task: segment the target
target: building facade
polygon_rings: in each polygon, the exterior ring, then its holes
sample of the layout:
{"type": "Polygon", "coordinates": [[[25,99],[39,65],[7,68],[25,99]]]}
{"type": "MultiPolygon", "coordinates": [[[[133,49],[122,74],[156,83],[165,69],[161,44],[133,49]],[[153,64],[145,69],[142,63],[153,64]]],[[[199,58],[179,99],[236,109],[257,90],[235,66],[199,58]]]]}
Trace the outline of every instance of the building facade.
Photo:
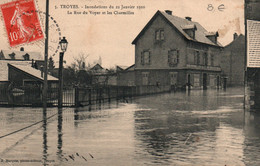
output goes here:
{"type": "Polygon", "coordinates": [[[171,11],[167,10],[168,11],[157,11],[152,18],[137,36],[132,43],[135,45],[135,84],[138,86],[152,85],[161,86],[167,86],[177,88],[188,86],[192,88],[201,88],[216,87],[220,85],[220,77],[221,73],[220,62],[220,54],[222,50],[222,46],[217,42],[218,32],[208,32],[198,23],[192,21],[191,17],[182,18],[174,16],[171,11]]]}
{"type": "Polygon", "coordinates": [[[243,86],[244,84],[244,79],[245,71],[244,73],[245,57],[245,36],[241,34],[239,35],[236,33],[235,32],[233,36],[233,40],[231,43],[224,47],[224,51],[222,52],[221,61],[222,76],[226,78],[227,78],[227,86],[243,86]]]}

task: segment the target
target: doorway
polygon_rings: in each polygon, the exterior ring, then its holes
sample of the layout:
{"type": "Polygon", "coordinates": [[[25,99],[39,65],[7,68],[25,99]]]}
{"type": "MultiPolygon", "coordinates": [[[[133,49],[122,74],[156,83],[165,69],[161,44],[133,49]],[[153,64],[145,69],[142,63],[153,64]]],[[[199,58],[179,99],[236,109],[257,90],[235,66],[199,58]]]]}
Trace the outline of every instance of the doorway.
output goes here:
{"type": "Polygon", "coordinates": [[[203,90],[206,90],[207,88],[207,74],[205,73],[203,73],[203,90]]]}

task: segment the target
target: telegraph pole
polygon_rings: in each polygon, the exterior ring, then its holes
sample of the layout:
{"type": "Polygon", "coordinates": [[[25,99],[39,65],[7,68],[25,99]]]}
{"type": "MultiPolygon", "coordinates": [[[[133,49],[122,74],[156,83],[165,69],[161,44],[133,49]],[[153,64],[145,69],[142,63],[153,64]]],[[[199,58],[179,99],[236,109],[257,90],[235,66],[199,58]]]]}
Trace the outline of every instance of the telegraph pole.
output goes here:
{"type": "Polygon", "coordinates": [[[43,108],[46,109],[47,107],[47,90],[48,86],[47,83],[48,85],[47,77],[48,71],[47,73],[48,59],[48,37],[49,33],[48,35],[49,29],[48,31],[49,25],[49,0],[46,0],[46,15],[45,32],[45,49],[44,56],[45,54],[44,59],[44,76],[43,93],[43,108]]]}

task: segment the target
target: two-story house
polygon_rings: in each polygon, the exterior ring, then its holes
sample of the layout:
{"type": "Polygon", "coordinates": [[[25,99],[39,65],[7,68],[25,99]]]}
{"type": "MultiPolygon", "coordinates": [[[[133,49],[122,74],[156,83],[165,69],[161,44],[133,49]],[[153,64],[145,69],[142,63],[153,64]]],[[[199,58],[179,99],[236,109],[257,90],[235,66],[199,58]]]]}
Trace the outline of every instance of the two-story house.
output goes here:
{"type": "Polygon", "coordinates": [[[190,85],[194,88],[199,88],[216,87],[220,85],[220,76],[221,72],[220,63],[220,54],[222,47],[218,40],[218,32],[209,32],[202,27],[199,23],[192,21],[191,17],[182,18],[172,15],[172,11],[166,10],[165,12],[161,11],[157,11],[151,19],[132,42],[135,46],[135,83],[137,86],[150,85],[160,85],[172,87],[183,87],[186,85],[190,85]]]}

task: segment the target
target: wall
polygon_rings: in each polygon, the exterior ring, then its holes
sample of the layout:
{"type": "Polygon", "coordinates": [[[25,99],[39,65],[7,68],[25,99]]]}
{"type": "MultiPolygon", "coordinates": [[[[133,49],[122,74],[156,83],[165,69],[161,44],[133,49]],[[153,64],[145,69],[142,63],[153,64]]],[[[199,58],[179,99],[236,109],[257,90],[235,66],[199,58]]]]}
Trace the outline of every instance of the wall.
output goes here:
{"type": "Polygon", "coordinates": [[[176,49],[180,50],[179,57],[179,65],[178,63],[177,68],[185,66],[186,60],[186,41],[185,41],[183,36],[173,28],[165,21],[163,17],[159,15],[151,24],[149,27],[141,37],[137,41],[135,48],[135,61],[136,69],[167,69],[176,68],[176,67],[169,67],[168,62],[168,51],[172,49],[176,49]],[[141,62],[141,53],[145,50],[149,50],[151,53],[151,64],[149,65],[142,65],[141,62]],[[164,41],[159,42],[155,40],[155,32],[159,29],[164,29],[164,34],[165,38],[164,41]]]}
{"type": "Polygon", "coordinates": [[[221,65],[222,71],[225,76],[227,76],[227,80],[228,86],[239,86],[244,85],[244,75],[245,55],[245,37],[242,35],[241,35],[238,37],[231,43],[227,46],[224,49],[223,53],[221,57],[221,65]]]}
{"type": "MultiPolygon", "coordinates": [[[[245,106],[246,110],[256,110],[260,109],[260,86],[259,88],[260,82],[260,69],[258,68],[247,68],[246,71],[246,75],[245,94],[245,106]]],[[[256,20],[260,21],[260,17],[259,13],[260,7],[260,3],[259,1],[251,0],[246,0],[245,3],[245,22],[246,24],[246,19],[252,20],[256,20]]],[[[247,41],[246,43],[246,49],[247,47],[247,41]]]]}
{"type": "Polygon", "coordinates": [[[120,86],[134,86],[135,84],[135,71],[121,71],[123,72],[118,72],[117,77],[117,85],[120,86]]]}

